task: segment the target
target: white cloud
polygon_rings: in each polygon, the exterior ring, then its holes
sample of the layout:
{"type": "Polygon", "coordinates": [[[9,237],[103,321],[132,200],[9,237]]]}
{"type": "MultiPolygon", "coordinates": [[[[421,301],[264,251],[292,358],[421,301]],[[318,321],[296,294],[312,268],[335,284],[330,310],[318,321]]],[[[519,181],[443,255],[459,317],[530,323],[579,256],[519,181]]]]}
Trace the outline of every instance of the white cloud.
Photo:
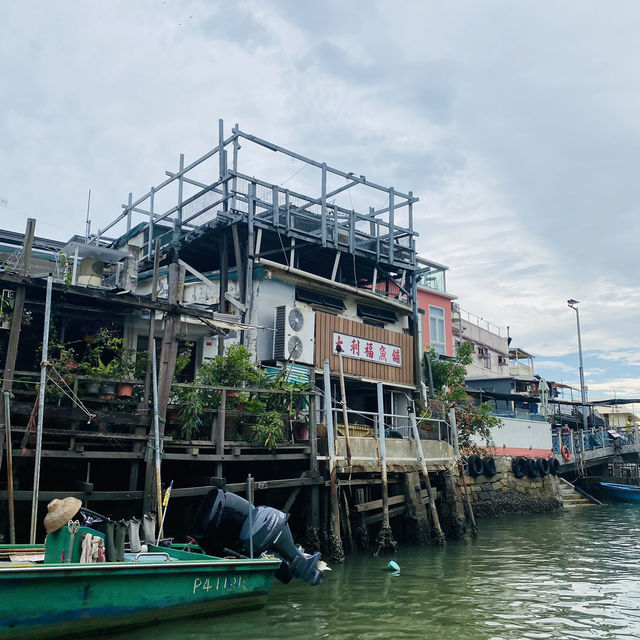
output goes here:
{"type": "MultiPolygon", "coordinates": [[[[553,363],[577,352],[575,313],[566,307],[567,298],[579,298],[586,373],[590,359],[603,359],[618,368],[590,374],[632,380],[640,359],[634,333],[640,324],[640,302],[634,241],[640,229],[636,168],[640,163],[640,83],[635,82],[640,56],[636,43],[640,9],[636,3],[619,2],[614,10],[596,3],[576,5],[543,2],[442,4],[434,1],[404,3],[402,11],[386,2],[223,2],[147,0],[135,3],[113,0],[101,4],[80,2],[6,3],[0,30],[0,194],[10,205],[0,209],[0,225],[22,231],[28,214],[38,218],[37,233],[64,239],[83,230],[87,193],[91,187],[93,229],[104,225],[119,213],[129,191],[140,194],[163,179],[164,169],[176,169],[179,153],[194,159],[217,144],[218,118],[304,154],[421,196],[415,212],[421,254],[450,266],[448,284],[463,308],[509,329],[515,344],[535,353],[551,370],[570,372],[553,363]]],[[[298,164],[277,165],[268,153],[249,168],[256,173],[271,172],[283,181],[297,170],[298,164]]],[[[305,170],[297,178],[307,186],[317,188],[314,174],[305,170]]]]}

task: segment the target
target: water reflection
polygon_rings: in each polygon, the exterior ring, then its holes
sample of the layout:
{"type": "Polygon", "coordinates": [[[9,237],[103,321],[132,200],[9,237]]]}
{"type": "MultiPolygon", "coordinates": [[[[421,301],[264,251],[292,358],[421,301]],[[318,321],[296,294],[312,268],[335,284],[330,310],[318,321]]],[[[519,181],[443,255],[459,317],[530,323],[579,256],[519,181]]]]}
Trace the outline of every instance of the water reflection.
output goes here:
{"type": "Polygon", "coordinates": [[[616,639],[640,637],[638,534],[640,530],[640,509],[631,505],[588,507],[557,515],[482,521],[480,539],[449,544],[443,548],[405,548],[393,557],[402,569],[398,577],[384,570],[389,558],[351,557],[345,566],[336,567],[322,586],[312,589],[305,585],[275,585],[268,605],[261,611],[236,614],[221,618],[183,621],[117,636],[121,640],[148,637],[169,640],[201,640],[215,638],[240,640],[296,638],[346,640],[425,638],[489,640],[558,638],[569,639],[601,638],[616,639]]]}

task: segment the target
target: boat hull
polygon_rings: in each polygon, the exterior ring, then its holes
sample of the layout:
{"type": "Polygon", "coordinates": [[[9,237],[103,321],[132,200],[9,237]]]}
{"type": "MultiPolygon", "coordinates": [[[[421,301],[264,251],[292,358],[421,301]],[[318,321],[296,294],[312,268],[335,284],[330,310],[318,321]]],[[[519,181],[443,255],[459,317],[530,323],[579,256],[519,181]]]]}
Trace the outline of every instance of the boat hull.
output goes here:
{"type": "Polygon", "coordinates": [[[121,563],[13,566],[1,567],[0,572],[0,638],[27,638],[65,637],[95,631],[103,631],[190,616],[207,616],[260,607],[266,602],[279,560],[214,560],[150,563],[125,562],[121,563]]]}
{"type": "Polygon", "coordinates": [[[640,502],[640,487],[633,485],[626,485],[620,484],[599,482],[600,488],[604,491],[606,495],[620,501],[631,502],[640,502]]]}

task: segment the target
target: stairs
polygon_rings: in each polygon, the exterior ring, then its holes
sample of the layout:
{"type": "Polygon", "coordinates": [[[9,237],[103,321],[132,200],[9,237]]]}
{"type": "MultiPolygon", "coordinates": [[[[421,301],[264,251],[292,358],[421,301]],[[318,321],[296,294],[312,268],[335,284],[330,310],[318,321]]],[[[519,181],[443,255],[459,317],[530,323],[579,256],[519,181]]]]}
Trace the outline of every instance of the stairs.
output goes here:
{"type": "Polygon", "coordinates": [[[574,485],[563,478],[558,477],[560,496],[563,502],[564,508],[569,509],[586,506],[592,506],[596,504],[577,491],[575,489],[574,485]]]}

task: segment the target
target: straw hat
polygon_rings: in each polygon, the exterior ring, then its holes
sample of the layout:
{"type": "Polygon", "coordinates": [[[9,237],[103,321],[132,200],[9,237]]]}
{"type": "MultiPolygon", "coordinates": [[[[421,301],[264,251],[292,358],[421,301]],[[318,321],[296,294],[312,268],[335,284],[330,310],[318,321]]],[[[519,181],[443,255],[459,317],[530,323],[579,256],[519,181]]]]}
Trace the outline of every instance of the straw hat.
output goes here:
{"type": "Polygon", "coordinates": [[[74,517],[82,506],[81,500],[73,497],[67,497],[61,500],[57,499],[52,500],[47,506],[48,512],[44,519],[44,525],[47,533],[53,533],[68,523],[68,521],[74,517]]]}

